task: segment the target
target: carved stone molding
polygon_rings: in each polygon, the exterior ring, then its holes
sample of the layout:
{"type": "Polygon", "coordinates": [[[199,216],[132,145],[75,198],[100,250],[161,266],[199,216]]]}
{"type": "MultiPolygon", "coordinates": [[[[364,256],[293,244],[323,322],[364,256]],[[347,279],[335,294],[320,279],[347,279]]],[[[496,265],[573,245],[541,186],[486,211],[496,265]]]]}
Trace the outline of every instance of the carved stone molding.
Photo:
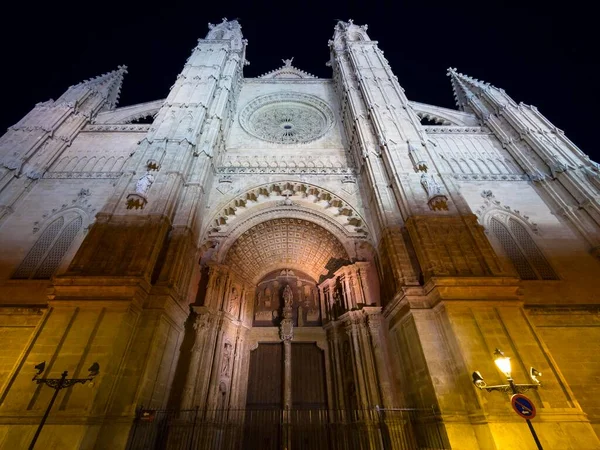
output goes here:
{"type": "Polygon", "coordinates": [[[334,175],[354,175],[356,171],[345,157],[337,157],[333,156],[323,157],[314,157],[310,155],[298,154],[300,155],[288,155],[265,157],[238,155],[226,155],[216,169],[217,173],[263,174],[334,175]]]}
{"type": "Polygon", "coordinates": [[[530,179],[529,175],[507,174],[459,174],[455,173],[451,175],[454,179],[462,181],[529,181],[530,179]]]}
{"type": "Polygon", "coordinates": [[[275,167],[251,167],[235,166],[219,167],[216,169],[217,173],[253,174],[279,174],[302,175],[336,175],[343,176],[349,173],[355,173],[355,170],[347,167],[340,168],[322,167],[283,167],[279,165],[275,167]]]}
{"type": "Polygon", "coordinates": [[[493,134],[490,130],[484,127],[470,127],[448,126],[429,126],[424,128],[427,133],[438,134],[486,134],[490,135],[493,134]]]}
{"type": "Polygon", "coordinates": [[[82,132],[139,132],[144,133],[148,132],[151,126],[150,124],[99,124],[95,125],[93,124],[89,124],[82,129],[82,132]]]}
{"type": "Polygon", "coordinates": [[[0,315],[42,315],[44,311],[40,308],[30,307],[0,307],[0,315]]]}
{"type": "Polygon", "coordinates": [[[245,78],[243,81],[244,84],[332,84],[334,80],[326,79],[313,78],[295,79],[289,79],[291,78],[283,79],[274,79],[252,78],[245,78]]]}
{"type": "Polygon", "coordinates": [[[43,177],[45,179],[116,179],[120,178],[123,172],[46,172],[43,177]]]}

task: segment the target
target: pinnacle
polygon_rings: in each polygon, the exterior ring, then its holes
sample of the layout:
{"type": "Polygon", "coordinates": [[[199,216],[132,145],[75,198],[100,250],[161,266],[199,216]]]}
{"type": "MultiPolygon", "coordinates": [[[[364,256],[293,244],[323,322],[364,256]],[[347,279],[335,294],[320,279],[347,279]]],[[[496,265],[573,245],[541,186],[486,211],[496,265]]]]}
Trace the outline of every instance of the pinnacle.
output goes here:
{"type": "Polygon", "coordinates": [[[447,74],[451,79],[452,86],[455,100],[459,109],[462,110],[470,109],[469,103],[469,99],[480,92],[495,87],[490,84],[461,73],[455,68],[451,67],[447,69],[447,74]]]}
{"type": "Polygon", "coordinates": [[[102,110],[112,110],[117,106],[124,75],[127,73],[127,65],[119,65],[116,70],[111,71],[85,81],[82,84],[99,93],[105,98],[106,102],[102,110]]]}

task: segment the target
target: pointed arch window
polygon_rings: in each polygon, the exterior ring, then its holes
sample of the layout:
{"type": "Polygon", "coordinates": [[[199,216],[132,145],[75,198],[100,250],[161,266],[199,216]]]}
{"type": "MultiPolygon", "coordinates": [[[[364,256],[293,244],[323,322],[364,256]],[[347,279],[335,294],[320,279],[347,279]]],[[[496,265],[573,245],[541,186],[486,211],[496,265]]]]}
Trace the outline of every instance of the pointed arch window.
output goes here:
{"type": "Polygon", "coordinates": [[[64,216],[59,217],[49,224],[12,276],[13,279],[49,279],[58,268],[62,260],[82,226],[83,221],[81,216],[77,216],[65,224],[65,220],[64,216]]]}
{"type": "Polygon", "coordinates": [[[521,223],[512,218],[508,218],[508,227],[495,217],[490,218],[490,228],[499,241],[504,251],[512,262],[521,279],[526,280],[534,280],[538,279],[549,280],[557,280],[558,276],[547,261],[529,233],[521,223]]]}

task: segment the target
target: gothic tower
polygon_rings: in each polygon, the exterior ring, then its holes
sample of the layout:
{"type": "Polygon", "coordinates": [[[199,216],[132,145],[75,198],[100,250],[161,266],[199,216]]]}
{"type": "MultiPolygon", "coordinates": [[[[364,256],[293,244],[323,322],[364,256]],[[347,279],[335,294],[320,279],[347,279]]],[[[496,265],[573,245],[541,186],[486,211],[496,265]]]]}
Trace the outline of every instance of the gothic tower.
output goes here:
{"type": "Polygon", "coordinates": [[[600,417],[598,301],[593,280],[600,274],[600,168],[534,107],[514,102],[503,90],[448,69],[458,111],[409,100],[366,25],[338,21],[329,45],[332,79],[317,78],[284,59],[282,66],[253,79],[244,77],[247,44],[238,22],[224,19],[199,40],[166,98],[136,105],[116,107],[125,67],[69,88],[58,100],[39,104],[0,139],[0,331],[4,346],[0,367],[0,449],[27,448],[53,395],[52,388],[31,381],[36,363],[46,362],[41,378],[56,378],[66,369],[69,377],[86,379],[86,368],[98,361],[100,370],[91,389],[75,386],[60,390],[35,448],[95,449],[120,448],[529,448],[533,442],[525,422],[511,411],[507,394],[482,391],[472,384],[471,373],[480,370],[489,386],[502,384],[503,376],[492,363],[495,347],[512,357],[514,381],[531,384],[529,366],[543,373],[543,385],[529,394],[539,413],[533,423],[545,449],[599,448],[600,417]],[[149,116],[152,124],[133,123],[149,116]]]}

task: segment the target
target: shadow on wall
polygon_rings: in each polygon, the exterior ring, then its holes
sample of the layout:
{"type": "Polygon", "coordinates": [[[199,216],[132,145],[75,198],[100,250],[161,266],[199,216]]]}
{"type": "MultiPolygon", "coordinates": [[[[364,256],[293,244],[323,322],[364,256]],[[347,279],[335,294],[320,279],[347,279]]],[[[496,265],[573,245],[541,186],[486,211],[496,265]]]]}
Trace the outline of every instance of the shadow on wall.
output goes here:
{"type": "Polygon", "coordinates": [[[190,305],[190,313],[184,325],[184,333],[181,345],[179,349],[179,358],[173,379],[171,391],[168,402],[168,409],[176,409],[181,407],[181,402],[192,355],[192,351],[195,341],[195,335],[194,324],[197,316],[190,305]]]}
{"type": "Polygon", "coordinates": [[[347,259],[337,258],[331,258],[324,267],[328,271],[326,275],[321,275],[318,281],[320,283],[329,278],[332,277],[335,272],[340,268],[353,262],[347,259]]]}

